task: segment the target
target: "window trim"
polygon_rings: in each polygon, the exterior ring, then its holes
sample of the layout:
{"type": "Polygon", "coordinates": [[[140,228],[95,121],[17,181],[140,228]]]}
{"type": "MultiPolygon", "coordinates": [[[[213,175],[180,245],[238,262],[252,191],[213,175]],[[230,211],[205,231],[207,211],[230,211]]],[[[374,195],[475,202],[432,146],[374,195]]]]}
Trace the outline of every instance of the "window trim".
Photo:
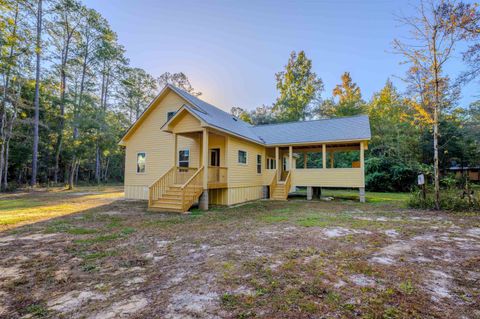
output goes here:
{"type": "Polygon", "coordinates": [[[240,150],[240,148],[237,153],[237,164],[240,165],[244,165],[244,166],[248,165],[248,152],[244,150],[240,150]],[[244,152],[245,154],[245,163],[240,162],[240,152],[244,152]]]}
{"type": "Polygon", "coordinates": [[[257,154],[256,161],[256,171],[258,175],[261,175],[263,173],[262,168],[262,154],[257,154]],[[260,162],[259,160],[260,158],[260,162]],[[260,168],[260,172],[259,170],[260,168]]]}
{"type": "Polygon", "coordinates": [[[176,165],[177,164],[179,168],[189,168],[190,166],[190,149],[188,148],[178,149],[178,154],[177,154],[178,156],[177,161],[176,165]],[[184,162],[188,162],[188,165],[186,166],[180,166],[180,152],[182,151],[188,151],[188,161],[181,161],[184,162]]]}
{"type": "Polygon", "coordinates": [[[275,170],[276,168],[276,162],[275,158],[271,157],[267,157],[266,160],[266,169],[269,170],[275,170]]]}
{"type": "Polygon", "coordinates": [[[136,174],[138,174],[142,175],[147,173],[147,167],[146,163],[147,157],[147,152],[143,151],[139,151],[137,152],[136,153],[136,174]],[[145,160],[144,166],[144,170],[143,172],[139,172],[138,169],[138,155],[143,153],[144,155],[144,162],[145,160]]]}

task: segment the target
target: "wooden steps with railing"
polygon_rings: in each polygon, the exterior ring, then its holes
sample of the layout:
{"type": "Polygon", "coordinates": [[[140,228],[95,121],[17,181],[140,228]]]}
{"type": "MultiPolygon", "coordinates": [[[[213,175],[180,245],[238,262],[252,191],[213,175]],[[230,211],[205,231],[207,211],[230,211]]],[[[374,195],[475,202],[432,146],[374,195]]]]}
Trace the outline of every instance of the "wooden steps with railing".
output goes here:
{"type": "Polygon", "coordinates": [[[168,171],[149,187],[149,202],[148,207],[150,211],[177,212],[185,212],[197,201],[203,192],[202,182],[204,168],[197,169],[191,168],[173,167],[168,171]]]}
{"type": "Polygon", "coordinates": [[[274,176],[270,185],[270,199],[273,200],[287,200],[289,191],[291,187],[291,178],[290,173],[289,171],[284,181],[277,181],[277,173],[278,175],[277,171],[274,175],[274,176]]]}

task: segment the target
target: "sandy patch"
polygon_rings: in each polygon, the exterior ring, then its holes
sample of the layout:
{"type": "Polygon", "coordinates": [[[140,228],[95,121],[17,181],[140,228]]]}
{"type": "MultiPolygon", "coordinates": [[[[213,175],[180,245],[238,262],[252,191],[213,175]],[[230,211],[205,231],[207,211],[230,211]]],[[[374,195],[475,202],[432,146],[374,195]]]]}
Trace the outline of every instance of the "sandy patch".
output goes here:
{"type": "Polygon", "coordinates": [[[467,236],[468,235],[473,237],[480,238],[480,228],[473,228],[466,231],[467,236]]]}
{"type": "Polygon", "coordinates": [[[332,228],[326,229],[322,231],[325,236],[329,238],[333,238],[340,237],[352,234],[368,234],[372,233],[368,231],[357,230],[353,230],[341,227],[335,227],[337,228],[332,228]]]}
{"type": "Polygon", "coordinates": [[[452,277],[444,272],[437,270],[430,270],[431,277],[428,281],[426,285],[426,289],[431,293],[431,297],[432,301],[437,302],[441,301],[441,299],[446,298],[450,298],[454,297],[451,294],[450,289],[452,277]]]}
{"type": "Polygon", "coordinates": [[[21,272],[18,266],[14,265],[15,266],[7,267],[0,267],[0,279],[16,279],[20,277],[21,276],[21,272]]]}
{"type": "Polygon", "coordinates": [[[129,317],[147,307],[149,301],[144,297],[135,295],[130,298],[123,301],[117,302],[111,305],[108,310],[96,314],[96,315],[89,317],[92,319],[104,319],[121,318],[125,318],[129,317]]]}
{"type": "Polygon", "coordinates": [[[178,318],[185,318],[189,315],[196,318],[213,318],[213,316],[207,314],[209,309],[216,307],[218,302],[218,298],[219,298],[217,293],[211,292],[204,294],[195,294],[188,292],[183,292],[173,296],[170,301],[170,303],[167,308],[167,314],[165,318],[175,319],[178,318]]]}
{"type": "Polygon", "coordinates": [[[399,236],[399,232],[398,234],[397,230],[393,229],[387,229],[389,230],[385,230],[385,236],[386,234],[389,238],[390,237],[394,238],[399,236]]]}
{"type": "Polygon", "coordinates": [[[58,236],[59,235],[55,233],[49,234],[41,234],[37,233],[39,234],[34,234],[26,236],[18,237],[17,240],[31,240],[36,241],[43,240],[58,236]]]}
{"type": "Polygon", "coordinates": [[[104,300],[106,297],[102,294],[97,293],[89,290],[83,291],[72,291],[48,302],[47,306],[52,310],[64,313],[69,312],[76,310],[80,308],[87,303],[92,300],[104,300]]]}
{"type": "Polygon", "coordinates": [[[139,277],[135,277],[130,279],[125,282],[126,287],[127,286],[130,286],[142,283],[146,282],[144,281],[146,280],[142,277],[138,276],[139,277]]]}
{"type": "Polygon", "coordinates": [[[395,260],[389,257],[383,256],[376,256],[376,257],[369,258],[371,262],[386,265],[390,265],[395,264],[395,260]]]}
{"type": "Polygon", "coordinates": [[[353,275],[349,277],[350,281],[356,285],[363,287],[371,287],[376,285],[375,280],[373,280],[373,279],[361,274],[357,275],[353,275]]]}

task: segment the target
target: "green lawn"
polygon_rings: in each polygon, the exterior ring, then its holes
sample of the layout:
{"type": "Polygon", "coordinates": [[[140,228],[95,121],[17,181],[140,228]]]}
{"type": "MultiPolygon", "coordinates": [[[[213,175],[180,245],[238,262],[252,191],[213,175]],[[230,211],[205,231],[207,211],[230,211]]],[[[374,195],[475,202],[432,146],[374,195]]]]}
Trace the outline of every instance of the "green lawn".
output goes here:
{"type": "Polygon", "coordinates": [[[68,191],[62,188],[53,188],[48,191],[22,192],[11,194],[4,194],[0,195],[0,231],[21,225],[49,219],[70,214],[76,213],[102,205],[108,204],[117,199],[123,198],[123,187],[102,187],[79,187],[74,190],[68,191]]]}

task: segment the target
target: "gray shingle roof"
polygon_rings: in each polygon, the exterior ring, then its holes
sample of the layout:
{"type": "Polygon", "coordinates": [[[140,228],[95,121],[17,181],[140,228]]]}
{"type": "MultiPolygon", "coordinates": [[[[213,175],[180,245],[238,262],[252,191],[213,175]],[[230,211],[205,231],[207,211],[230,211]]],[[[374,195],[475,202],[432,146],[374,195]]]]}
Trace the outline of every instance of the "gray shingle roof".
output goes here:
{"type": "Polygon", "coordinates": [[[208,124],[244,137],[262,144],[264,143],[252,130],[252,125],[249,124],[234,117],[233,115],[226,112],[174,86],[170,85],[171,88],[186,100],[190,102],[195,108],[189,107],[188,109],[208,124]]]}
{"type": "Polygon", "coordinates": [[[367,140],[371,138],[369,120],[367,115],[360,115],[358,116],[337,118],[276,124],[266,125],[261,125],[252,127],[253,132],[264,140],[266,144],[280,144],[339,141],[356,140],[367,140]]]}
{"type": "Polygon", "coordinates": [[[193,105],[187,106],[188,110],[210,125],[265,145],[288,144],[318,142],[346,141],[353,140],[369,140],[371,137],[369,120],[367,115],[329,119],[316,120],[253,126],[214,106],[174,86],[169,85],[170,88],[193,105]]]}

